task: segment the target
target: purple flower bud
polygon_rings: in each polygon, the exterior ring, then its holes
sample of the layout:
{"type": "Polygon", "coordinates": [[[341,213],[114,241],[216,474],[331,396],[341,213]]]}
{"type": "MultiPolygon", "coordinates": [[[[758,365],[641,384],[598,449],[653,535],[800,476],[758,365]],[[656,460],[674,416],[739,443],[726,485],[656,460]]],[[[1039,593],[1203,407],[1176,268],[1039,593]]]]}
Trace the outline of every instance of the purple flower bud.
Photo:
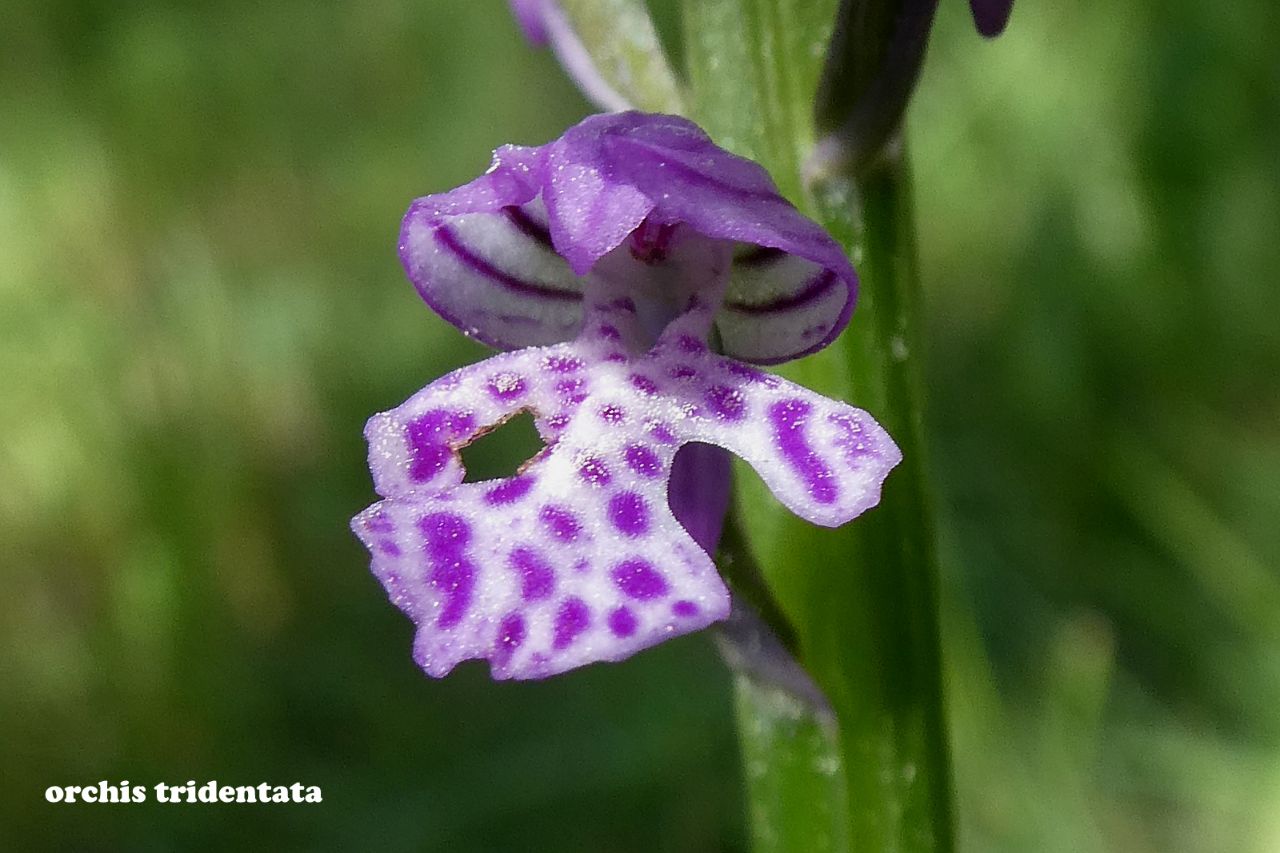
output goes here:
{"type": "Polygon", "coordinates": [[[1001,34],[1005,28],[1010,17],[1014,0],[969,0],[972,15],[978,32],[984,37],[993,38],[1001,34]]]}
{"type": "Polygon", "coordinates": [[[488,658],[495,678],[542,678],[593,661],[616,660],[729,615],[729,595],[709,555],[717,542],[730,488],[726,450],[748,461],[786,507],[816,524],[841,525],[877,503],[882,483],[901,453],[869,415],[735,360],[781,361],[829,343],[850,315],[856,278],[842,252],[824,231],[783,200],[762,168],[715,147],[699,129],[683,119],[630,113],[589,119],[546,147],[501,149],[488,173],[458,190],[417,200],[406,216],[399,249],[408,274],[429,304],[468,333],[502,347],[526,347],[453,372],[369,423],[370,465],[381,500],[355,519],[352,526],[373,555],[373,570],[392,598],[418,625],[414,658],[430,675],[443,676],[463,659],[488,658]],[[546,448],[514,478],[465,484],[459,448],[521,411],[531,412],[546,448]],[[728,356],[711,351],[713,329],[728,356]]]}
{"type": "Polygon", "coordinates": [[[625,110],[632,107],[627,98],[615,90],[599,71],[586,48],[555,0],[509,0],[512,12],[526,39],[536,48],[550,45],[564,69],[586,98],[603,110],[611,112],[625,110]]]}

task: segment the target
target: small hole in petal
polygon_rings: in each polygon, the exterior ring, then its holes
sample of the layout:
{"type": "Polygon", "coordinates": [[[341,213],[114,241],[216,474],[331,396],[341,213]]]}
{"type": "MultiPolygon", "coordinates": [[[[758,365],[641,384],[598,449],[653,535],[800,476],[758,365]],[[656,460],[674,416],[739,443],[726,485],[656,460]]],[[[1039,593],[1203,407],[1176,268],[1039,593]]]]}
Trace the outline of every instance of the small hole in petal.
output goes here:
{"type": "Polygon", "coordinates": [[[530,410],[523,410],[488,431],[460,450],[465,473],[464,483],[512,477],[529,461],[540,453],[544,445],[537,432],[530,410]]]}

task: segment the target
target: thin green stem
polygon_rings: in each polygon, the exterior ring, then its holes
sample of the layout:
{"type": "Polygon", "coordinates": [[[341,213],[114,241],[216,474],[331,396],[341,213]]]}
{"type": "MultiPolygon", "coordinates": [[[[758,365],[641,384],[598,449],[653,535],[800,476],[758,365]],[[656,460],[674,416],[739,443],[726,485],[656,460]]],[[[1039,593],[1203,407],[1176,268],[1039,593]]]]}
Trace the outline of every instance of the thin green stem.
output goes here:
{"type": "Polygon", "coordinates": [[[856,158],[811,187],[802,185],[803,167],[816,142],[811,110],[824,56],[812,46],[826,43],[837,8],[832,0],[691,0],[686,6],[686,48],[694,116],[721,144],[762,161],[791,199],[830,230],[847,247],[863,279],[859,306],[850,329],[826,351],[780,368],[780,374],[823,393],[865,408],[880,420],[903,449],[904,461],[886,481],[881,505],[837,531],[817,529],[789,515],[745,467],[738,468],[735,524],[742,537],[729,545],[756,566],[790,636],[798,662],[820,687],[834,713],[834,725],[824,721],[822,708],[799,701],[758,678],[739,677],[736,690],[754,842],[758,851],[902,851],[906,853],[945,853],[953,848],[949,761],[941,684],[936,565],[925,475],[917,330],[918,288],[910,182],[902,145],[890,144],[876,158],[856,158]]]}

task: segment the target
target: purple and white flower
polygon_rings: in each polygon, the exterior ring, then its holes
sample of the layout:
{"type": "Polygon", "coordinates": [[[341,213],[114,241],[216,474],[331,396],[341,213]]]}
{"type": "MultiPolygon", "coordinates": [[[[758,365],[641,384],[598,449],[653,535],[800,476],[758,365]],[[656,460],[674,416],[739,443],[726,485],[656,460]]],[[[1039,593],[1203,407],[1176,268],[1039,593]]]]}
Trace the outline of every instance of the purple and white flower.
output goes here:
{"type": "Polygon", "coordinates": [[[711,561],[730,492],[727,450],[748,462],[789,510],[818,525],[841,525],[877,503],[882,482],[901,456],[890,437],[865,413],[750,366],[801,357],[830,343],[848,321],[856,291],[855,273],[837,243],[781,197],[762,167],[717,148],[696,125],[676,117],[622,112],[589,118],[546,146],[499,148],[488,172],[463,187],[415,201],[404,219],[399,252],[408,275],[430,306],[468,334],[507,352],[441,377],[396,409],[371,418],[366,431],[375,486],[384,499],[356,517],[352,527],[373,554],[373,570],[392,598],[417,624],[414,658],[431,676],[442,676],[464,659],[487,658],[495,678],[539,678],[595,661],[616,660],[729,615],[729,593],[711,561]],[[458,450],[519,412],[530,412],[546,447],[512,478],[466,484],[458,450]]]}

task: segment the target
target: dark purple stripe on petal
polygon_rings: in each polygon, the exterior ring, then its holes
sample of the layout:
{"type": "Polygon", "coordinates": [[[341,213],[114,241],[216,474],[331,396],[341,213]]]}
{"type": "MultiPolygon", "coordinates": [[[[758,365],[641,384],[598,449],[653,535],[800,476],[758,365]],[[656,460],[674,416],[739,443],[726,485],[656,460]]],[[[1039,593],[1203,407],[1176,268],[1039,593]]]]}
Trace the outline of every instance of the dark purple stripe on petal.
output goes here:
{"type": "Polygon", "coordinates": [[[511,291],[537,298],[567,301],[579,301],[582,295],[575,290],[557,288],[542,284],[526,281],[499,269],[475,253],[463,243],[456,233],[448,225],[441,225],[436,228],[434,235],[438,245],[452,253],[459,261],[476,273],[489,279],[511,291]]]}
{"type": "Polygon", "coordinates": [[[725,308],[736,312],[754,316],[789,311],[802,308],[825,297],[839,281],[835,273],[830,269],[824,270],[799,290],[791,294],[765,302],[758,303],[726,302],[725,308]]]}
{"type": "Polygon", "coordinates": [[[806,428],[812,408],[811,404],[800,399],[778,401],[770,407],[769,414],[776,446],[791,466],[804,482],[809,493],[816,502],[823,504],[833,504],[838,496],[838,487],[830,469],[809,443],[806,434],[806,428]]]}
{"type": "Polygon", "coordinates": [[[756,246],[735,257],[733,261],[735,265],[754,267],[765,265],[781,259],[787,256],[786,252],[778,248],[767,246],[756,246]]]}
{"type": "Polygon", "coordinates": [[[521,208],[517,206],[504,208],[505,213],[515,227],[531,239],[550,251],[555,251],[548,227],[544,224],[536,220],[521,208]]]}

